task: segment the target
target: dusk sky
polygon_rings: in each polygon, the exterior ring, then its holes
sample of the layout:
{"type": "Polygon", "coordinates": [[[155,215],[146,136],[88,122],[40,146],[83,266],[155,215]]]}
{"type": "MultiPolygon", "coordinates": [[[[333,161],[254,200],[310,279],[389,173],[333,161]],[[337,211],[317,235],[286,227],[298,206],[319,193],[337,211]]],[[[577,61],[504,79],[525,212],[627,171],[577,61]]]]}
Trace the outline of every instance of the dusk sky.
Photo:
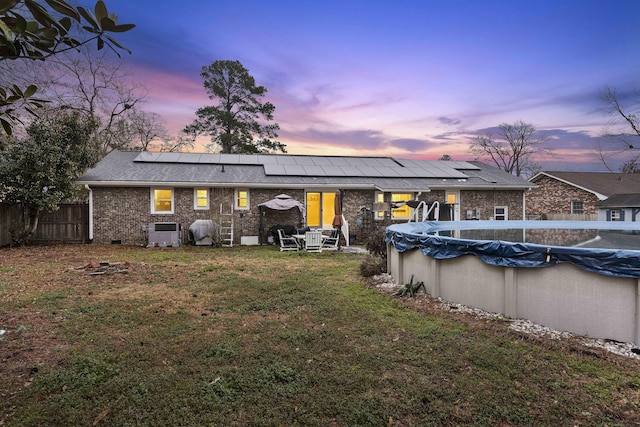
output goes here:
{"type": "Polygon", "coordinates": [[[189,0],[182,2],[147,0],[106,0],[109,11],[118,14],[120,23],[135,23],[137,28],[116,38],[134,53],[123,55],[125,66],[134,71],[135,78],[148,89],[146,110],[161,114],[173,135],[195,119],[196,108],[212,104],[203,88],[200,69],[216,60],[239,60],[268,92],[265,99],[276,105],[275,120],[280,126],[279,139],[291,154],[344,155],[389,155],[400,158],[437,159],[446,153],[456,160],[474,160],[468,152],[469,138],[504,123],[529,122],[549,136],[555,159],[541,162],[546,170],[605,170],[595,155],[596,144],[609,118],[603,114],[600,97],[606,84],[623,94],[640,82],[640,0],[555,0],[419,1],[189,0]]]}

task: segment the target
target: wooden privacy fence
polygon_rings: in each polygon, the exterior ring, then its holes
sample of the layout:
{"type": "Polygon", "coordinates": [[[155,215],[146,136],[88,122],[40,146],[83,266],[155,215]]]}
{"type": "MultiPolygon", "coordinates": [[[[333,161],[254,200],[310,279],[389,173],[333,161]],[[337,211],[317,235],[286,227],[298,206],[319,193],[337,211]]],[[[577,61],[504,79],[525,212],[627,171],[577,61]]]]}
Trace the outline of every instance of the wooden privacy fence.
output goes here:
{"type": "MultiPolygon", "coordinates": [[[[58,210],[41,216],[37,229],[31,240],[32,242],[41,243],[63,242],[68,243],[88,243],[88,235],[89,211],[87,204],[65,204],[59,206],[58,210]]],[[[5,246],[11,244],[11,238],[10,231],[12,224],[20,219],[21,211],[14,206],[4,204],[0,204],[0,246],[5,246]]]]}
{"type": "Polygon", "coordinates": [[[20,211],[14,206],[9,205],[0,203],[0,246],[5,246],[11,244],[10,228],[12,223],[20,217],[20,211]]]}
{"type": "Polygon", "coordinates": [[[598,217],[597,213],[595,214],[546,214],[546,220],[564,220],[585,221],[597,221],[598,217]]]}

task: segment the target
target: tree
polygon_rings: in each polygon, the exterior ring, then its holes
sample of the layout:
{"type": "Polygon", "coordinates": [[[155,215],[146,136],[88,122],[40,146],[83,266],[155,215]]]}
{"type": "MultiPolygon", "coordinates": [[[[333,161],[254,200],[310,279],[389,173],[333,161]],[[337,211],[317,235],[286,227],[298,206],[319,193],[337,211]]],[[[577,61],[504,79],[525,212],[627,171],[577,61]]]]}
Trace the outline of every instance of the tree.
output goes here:
{"type": "Polygon", "coordinates": [[[533,159],[534,155],[550,155],[551,151],[545,145],[547,137],[543,135],[539,135],[533,125],[520,120],[512,124],[504,123],[499,125],[500,133],[497,141],[491,133],[473,137],[470,144],[469,151],[480,159],[488,159],[500,169],[508,173],[514,174],[519,177],[525,175],[533,175],[540,167],[533,159]]]}
{"type": "Polygon", "coordinates": [[[63,110],[78,111],[96,123],[93,139],[100,148],[103,156],[114,150],[146,150],[157,146],[161,140],[170,139],[165,128],[163,119],[159,115],[142,110],[146,95],[146,89],[139,85],[132,84],[132,73],[127,70],[121,61],[114,60],[103,52],[98,52],[84,45],[77,51],[64,52],[46,62],[14,64],[0,63],[0,86],[7,81],[15,81],[19,84],[34,82],[49,101],[46,108],[38,114],[47,114],[47,110],[63,110]]]}
{"type": "MultiPolygon", "coordinates": [[[[40,2],[33,0],[0,0],[0,61],[9,60],[45,60],[62,52],[78,48],[95,40],[98,50],[108,47],[119,55],[118,50],[129,51],[117,42],[109,33],[119,33],[128,31],[134,28],[134,24],[118,24],[116,15],[108,13],[105,3],[101,0],[96,2],[93,13],[81,6],[73,7],[63,0],[45,0],[49,10],[40,2]],[[76,33],[90,36],[83,40],[77,38],[76,33]]],[[[11,135],[15,124],[22,122],[16,110],[22,107],[35,116],[35,110],[41,107],[46,100],[34,97],[38,87],[30,83],[25,90],[14,84],[0,86],[0,123],[5,133],[11,135]]]]}
{"type": "Polygon", "coordinates": [[[84,119],[77,113],[67,114],[51,119],[39,119],[28,127],[25,140],[11,140],[0,152],[0,199],[7,203],[19,206],[22,210],[22,221],[14,236],[14,243],[23,243],[36,230],[41,213],[56,210],[62,201],[74,194],[76,187],[74,182],[87,168],[95,165],[99,156],[95,147],[88,142],[93,131],[93,123],[84,119]]]}
{"type": "Polygon", "coordinates": [[[254,79],[239,61],[223,60],[217,60],[210,65],[202,68],[201,76],[210,99],[217,101],[216,105],[199,108],[196,112],[198,118],[190,125],[185,128],[186,133],[194,135],[207,135],[211,137],[211,144],[206,145],[208,150],[213,151],[218,148],[222,153],[245,153],[286,152],[285,145],[272,139],[278,136],[276,132],[280,127],[276,124],[265,124],[273,119],[275,107],[272,103],[260,101],[267,91],[265,87],[256,85],[254,79]]]}
{"type": "Polygon", "coordinates": [[[448,154],[443,154],[439,160],[444,161],[451,161],[453,160],[451,156],[448,154]]]}
{"type": "Polygon", "coordinates": [[[632,101],[628,101],[624,96],[619,95],[615,89],[605,86],[602,96],[602,101],[604,105],[604,113],[611,118],[608,126],[604,129],[602,143],[597,148],[599,156],[604,165],[610,170],[614,169],[610,166],[611,159],[626,158],[620,169],[624,173],[638,173],[637,163],[640,156],[640,113],[640,90],[635,86],[631,92],[632,101]]]}
{"type": "Polygon", "coordinates": [[[636,158],[628,160],[627,162],[623,163],[623,164],[620,169],[622,173],[640,173],[640,167],[637,163],[637,156],[636,158]]]}

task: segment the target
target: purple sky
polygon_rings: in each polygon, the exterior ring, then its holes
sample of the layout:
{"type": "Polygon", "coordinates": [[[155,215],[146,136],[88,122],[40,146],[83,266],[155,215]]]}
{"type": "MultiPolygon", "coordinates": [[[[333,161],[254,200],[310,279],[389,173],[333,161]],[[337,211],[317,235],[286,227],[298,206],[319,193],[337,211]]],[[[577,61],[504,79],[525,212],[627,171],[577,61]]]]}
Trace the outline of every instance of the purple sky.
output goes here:
{"type": "Polygon", "coordinates": [[[600,97],[605,84],[626,92],[640,81],[640,0],[587,0],[423,1],[189,0],[181,3],[153,0],[106,0],[109,11],[118,14],[121,23],[135,23],[137,28],[116,38],[134,53],[124,56],[125,64],[148,90],[147,110],[161,114],[173,134],[195,119],[195,109],[211,104],[202,85],[200,69],[218,59],[239,60],[268,92],[266,98],[276,106],[275,119],[281,128],[279,139],[291,154],[348,155],[389,155],[405,158],[436,159],[447,153],[456,160],[474,160],[467,150],[470,137],[506,122],[527,121],[551,137],[549,146],[557,153],[553,161],[542,162],[547,170],[604,170],[594,150],[607,118],[603,113],[600,97]]]}

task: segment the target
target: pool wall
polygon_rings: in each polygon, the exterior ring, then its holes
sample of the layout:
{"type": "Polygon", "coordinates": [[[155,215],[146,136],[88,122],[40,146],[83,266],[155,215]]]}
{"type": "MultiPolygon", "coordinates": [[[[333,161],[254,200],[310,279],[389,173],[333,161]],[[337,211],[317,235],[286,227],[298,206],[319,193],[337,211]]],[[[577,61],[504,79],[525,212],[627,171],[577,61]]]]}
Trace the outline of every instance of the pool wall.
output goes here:
{"type": "Polygon", "coordinates": [[[387,248],[388,271],[397,283],[404,284],[409,282],[412,275],[415,282],[423,281],[427,292],[431,296],[492,312],[501,313],[508,317],[526,319],[551,328],[586,336],[640,344],[640,279],[636,277],[616,277],[585,270],[570,263],[559,263],[546,267],[537,268],[502,266],[489,264],[475,255],[464,255],[443,259],[426,256],[419,247],[399,251],[393,243],[389,241],[387,248]]]}

